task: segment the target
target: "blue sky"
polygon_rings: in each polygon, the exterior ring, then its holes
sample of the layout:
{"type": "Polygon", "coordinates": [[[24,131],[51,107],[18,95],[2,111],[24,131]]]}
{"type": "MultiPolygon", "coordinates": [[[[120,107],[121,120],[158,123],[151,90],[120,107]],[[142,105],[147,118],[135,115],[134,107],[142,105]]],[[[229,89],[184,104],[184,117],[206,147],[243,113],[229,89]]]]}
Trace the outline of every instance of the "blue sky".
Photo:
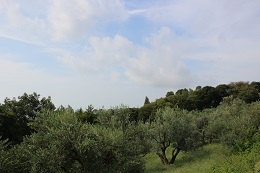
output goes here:
{"type": "Polygon", "coordinates": [[[220,0],[216,1],[210,0],[110,0],[44,0],[0,0],[0,99],[16,97],[24,93],[36,92],[44,96],[51,96],[56,106],[63,105],[70,105],[76,109],[80,107],[85,108],[92,103],[97,109],[103,106],[107,108],[123,104],[133,107],[139,107],[143,105],[145,96],[149,97],[151,101],[164,96],[167,91],[176,91],[182,88],[194,88],[199,85],[204,86],[209,85],[214,86],[235,81],[259,81],[260,67],[260,0],[246,0],[220,0]]]}

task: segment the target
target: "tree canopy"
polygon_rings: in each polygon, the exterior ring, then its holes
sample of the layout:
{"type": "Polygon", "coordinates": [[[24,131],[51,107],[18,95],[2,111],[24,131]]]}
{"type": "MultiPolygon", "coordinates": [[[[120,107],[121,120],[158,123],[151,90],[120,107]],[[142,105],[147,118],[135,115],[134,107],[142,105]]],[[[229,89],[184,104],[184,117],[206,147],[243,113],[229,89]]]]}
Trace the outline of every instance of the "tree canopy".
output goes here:
{"type": "Polygon", "coordinates": [[[25,93],[23,95],[18,97],[18,99],[15,98],[11,99],[7,98],[5,99],[3,104],[0,105],[0,135],[3,139],[7,139],[14,144],[16,144],[22,142],[24,136],[32,134],[32,129],[26,124],[35,119],[37,113],[38,113],[46,109],[53,110],[55,109],[55,107],[51,100],[51,96],[46,98],[44,97],[40,99],[40,95],[36,93],[30,94],[29,95],[25,93]]]}
{"type": "Polygon", "coordinates": [[[239,81],[241,82],[232,82],[229,84],[221,84],[215,87],[209,86],[203,86],[205,87],[197,86],[195,90],[189,89],[185,89],[187,88],[177,90],[175,95],[173,91],[168,91],[165,97],[157,99],[154,101],[143,105],[140,109],[140,115],[139,117],[145,121],[149,120],[151,115],[153,117],[157,109],[166,107],[167,106],[173,108],[179,108],[189,110],[189,111],[194,110],[199,110],[201,111],[207,108],[216,108],[222,101],[224,97],[232,96],[235,98],[241,99],[247,103],[251,103],[256,101],[260,99],[260,82],[245,82],[239,81]]]}

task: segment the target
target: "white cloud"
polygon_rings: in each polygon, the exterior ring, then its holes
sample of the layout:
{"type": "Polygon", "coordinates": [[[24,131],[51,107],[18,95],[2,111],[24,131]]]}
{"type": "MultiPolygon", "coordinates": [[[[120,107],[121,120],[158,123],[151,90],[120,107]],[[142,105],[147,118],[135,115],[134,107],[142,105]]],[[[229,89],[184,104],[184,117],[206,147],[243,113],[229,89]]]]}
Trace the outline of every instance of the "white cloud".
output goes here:
{"type": "Polygon", "coordinates": [[[180,88],[183,87],[193,87],[196,85],[209,85],[210,83],[214,85],[224,81],[228,82],[238,80],[248,80],[246,79],[256,80],[255,71],[259,71],[255,64],[259,63],[259,50],[258,52],[259,40],[254,41],[250,38],[239,37],[235,38],[221,38],[213,34],[206,37],[189,37],[186,35],[179,35],[167,27],[162,27],[158,32],[153,34],[149,37],[144,39],[147,44],[146,46],[134,43],[121,35],[117,35],[112,38],[108,37],[101,38],[97,37],[92,37],[86,47],[84,56],[74,56],[74,61],[80,62],[73,68],[80,69],[84,63],[89,64],[83,67],[90,70],[92,66],[102,75],[111,74],[112,80],[126,78],[131,81],[138,84],[148,86],[180,88]],[[199,67],[194,64],[185,64],[190,61],[197,62],[199,67]],[[249,65],[251,69],[248,71],[249,65]],[[246,49],[241,49],[243,47],[246,49]]]}
{"type": "Polygon", "coordinates": [[[144,48],[140,51],[135,59],[130,59],[126,68],[126,73],[129,78],[135,81],[154,86],[171,87],[182,87],[191,82],[191,77],[192,77],[188,68],[184,62],[185,56],[185,51],[187,51],[189,46],[183,47],[182,43],[177,41],[179,40],[175,35],[169,28],[163,27],[159,32],[146,39],[146,40],[150,46],[149,48],[144,48]]]}
{"type": "Polygon", "coordinates": [[[167,4],[160,3],[157,7],[149,8],[139,14],[144,16],[158,26],[162,25],[166,25],[181,33],[177,36],[181,39],[175,40],[177,44],[182,42],[184,47],[188,48],[183,55],[186,54],[186,62],[191,60],[199,63],[200,69],[192,70],[192,74],[197,76],[200,80],[195,83],[216,84],[223,81],[227,82],[239,80],[259,80],[256,74],[260,72],[256,64],[259,64],[260,28],[260,23],[258,19],[260,15],[260,3],[258,0],[246,1],[242,0],[232,1],[227,1],[223,0],[217,1],[211,1],[201,0],[197,1],[186,0],[182,1],[167,1],[167,4]]]}
{"type": "Polygon", "coordinates": [[[135,56],[136,46],[130,41],[122,36],[118,35],[115,35],[114,38],[105,37],[105,38],[92,37],[89,42],[90,42],[90,48],[91,52],[90,54],[94,60],[101,62],[107,63],[120,64],[128,58],[131,57],[135,56]]]}
{"type": "Polygon", "coordinates": [[[247,30],[253,31],[251,30],[257,31],[255,27],[251,27],[256,25],[259,30],[259,22],[256,21],[259,14],[260,2],[257,0],[248,1],[242,0],[231,1],[221,0],[216,1],[200,0],[196,1],[188,0],[184,0],[182,1],[168,1],[165,3],[157,3],[158,6],[154,6],[145,10],[145,13],[140,13],[140,15],[144,15],[147,19],[152,21],[156,24],[161,25],[169,25],[174,27],[180,29],[189,34],[194,34],[191,36],[196,36],[205,37],[213,34],[217,36],[224,35],[227,37],[231,38],[242,35],[247,37],[251,35],[250,32],[244,32],[247,30]]]}
{"type": "Polygon", "coordinates": [[[84,66],[86,70],[95,67],[98,71],[104,75],[112,73],[113,79],[120,76],[140,85],[167,87],[181,87],[190,82],[192,76],[188,68],[184,63],[183,59],[188,48],[184,47],[182,43],[177,41],[178,39],[172,31],[166,27],[163,28],[150,37],[145,39],[148,45],[148,47],[135,44],[124,37],[117,34],[114,38],[105,37],[105,38],[92,37],[89,42],[89,46],[86,53],[80,56],[60,57],[66,65],[67,64],[75,69],[82,69],[82,64],[87,63],[88,65],[84,66]]]}
{"type": "Polygon", "coordinates": [[[89,35],[88,32],[90,32],[98,26],[96,25],[102,25],[108,21],[119,20],[119,21],[124,20],[128,17],[128,15],[124,8],[122,1],[118,0],[114,0],[113,2],[104,0],[77,0],[73,1],[67,0],[55,0],[51,6],[48,15],[48,20],[51,24],[53,40],[58,41],[62,41],[67,39],[84,37],[89,35]]]}
{"type": "Polygon", "coordinates": [[[127,19],[129,14],[124,7],[123,1],[119,0],[114,0],[113,2],[104,0],[77,0],[73,1],[67,0],[58,0],[52,1],[48,0],[43,2],[38,0],[32,2],[29,0],[24,1],[10,0],[7,1],[1,0],[0,5],[1,10],[0,15],[1,26],[0,31],[0,36],[20,40],[29,43],[39,44],[41,43],[47,45],[52,41],[57,42],[63,42],[83,40],[88,36],[96,32],[93,31],[111,21],[123,21],[127,19]]]}
{"type": "Polygon", "coordinates": [[[83,73],[87,75],[95,74],[93,75],[95,75],[100,73],[97,65],[92,62],[92,61],[87,59],[87,57],[82,56],[78,56],[72,55],[72,53],[60,51],[60,55],[57,58],[64,66],[74,71],[75,72],[83,73]]]}

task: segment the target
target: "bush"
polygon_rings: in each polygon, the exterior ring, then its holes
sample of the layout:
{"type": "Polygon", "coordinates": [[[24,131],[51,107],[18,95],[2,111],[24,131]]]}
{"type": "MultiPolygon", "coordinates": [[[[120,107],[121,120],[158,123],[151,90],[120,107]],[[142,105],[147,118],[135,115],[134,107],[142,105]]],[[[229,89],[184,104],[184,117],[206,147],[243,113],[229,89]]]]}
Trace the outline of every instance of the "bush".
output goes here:
{"type": "MultiPolygon", "coordinates": [[[[5,170],[0,172],[36,173],[55,172],[59,173],[72,172],[78,173],[97,172],[126,172],[144,172],[144,164],[141,160],[138,151],[133,149],[137,148],[134,144],[125,140],[123,132],[119,130],[115,129],[104,128],[80,122],[77,118],[72,109],[69,108],[56,111],[49,111],[39,114],[35,120],[30,125],[36,132],[25,138],[23,142],[8,151],[9,155],[13,154],[12,159],[13,164],[11,170],[9,170],[8,163],[3,163],[5,170]]],[[[4,158],[8,158],[7,156],[3,156],[4,158]]]]}
{"type": "Polygon", "coordinates": [[[255,168],[256,163],[260,160],[260,143],[259,138],[260,134],[259,132],[254,135],[253,140],[258,139],[258,141],[254,143],[253,143],[251,148],[243,152],[235,153],[229,157],[223,160],[222,162],[218,164],[213,167],[213,172],[220,173],[253,173],[255,168]]]}

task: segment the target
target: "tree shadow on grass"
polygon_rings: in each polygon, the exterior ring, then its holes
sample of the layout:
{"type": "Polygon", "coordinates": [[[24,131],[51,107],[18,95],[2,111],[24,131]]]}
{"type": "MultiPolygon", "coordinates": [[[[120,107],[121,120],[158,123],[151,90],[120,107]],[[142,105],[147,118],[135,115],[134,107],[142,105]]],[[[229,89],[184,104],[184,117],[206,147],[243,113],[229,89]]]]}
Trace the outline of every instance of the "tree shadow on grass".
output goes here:
{"type": "Polygon", "coordinates": [[[188,152],[183,152],[178,156],[177,157],[177,158],[174,164],[175,164],[176,167],[181,167],[187,164],[190,164],[191,162],[198,161],[205,159],[210,158],[210,157],[214,151],[212,150],[214,149],[211,149],[203,147],[204,148],[200,148],[196,150],[188,152]]]}
{"type": "Polygon", "coordinates": [[[153,168],[150,168],[146,170],[147,173],[150,172],[157,173],[161,173],[165,172],[166,169],[163,167],[157,167],[153,168]]]}

